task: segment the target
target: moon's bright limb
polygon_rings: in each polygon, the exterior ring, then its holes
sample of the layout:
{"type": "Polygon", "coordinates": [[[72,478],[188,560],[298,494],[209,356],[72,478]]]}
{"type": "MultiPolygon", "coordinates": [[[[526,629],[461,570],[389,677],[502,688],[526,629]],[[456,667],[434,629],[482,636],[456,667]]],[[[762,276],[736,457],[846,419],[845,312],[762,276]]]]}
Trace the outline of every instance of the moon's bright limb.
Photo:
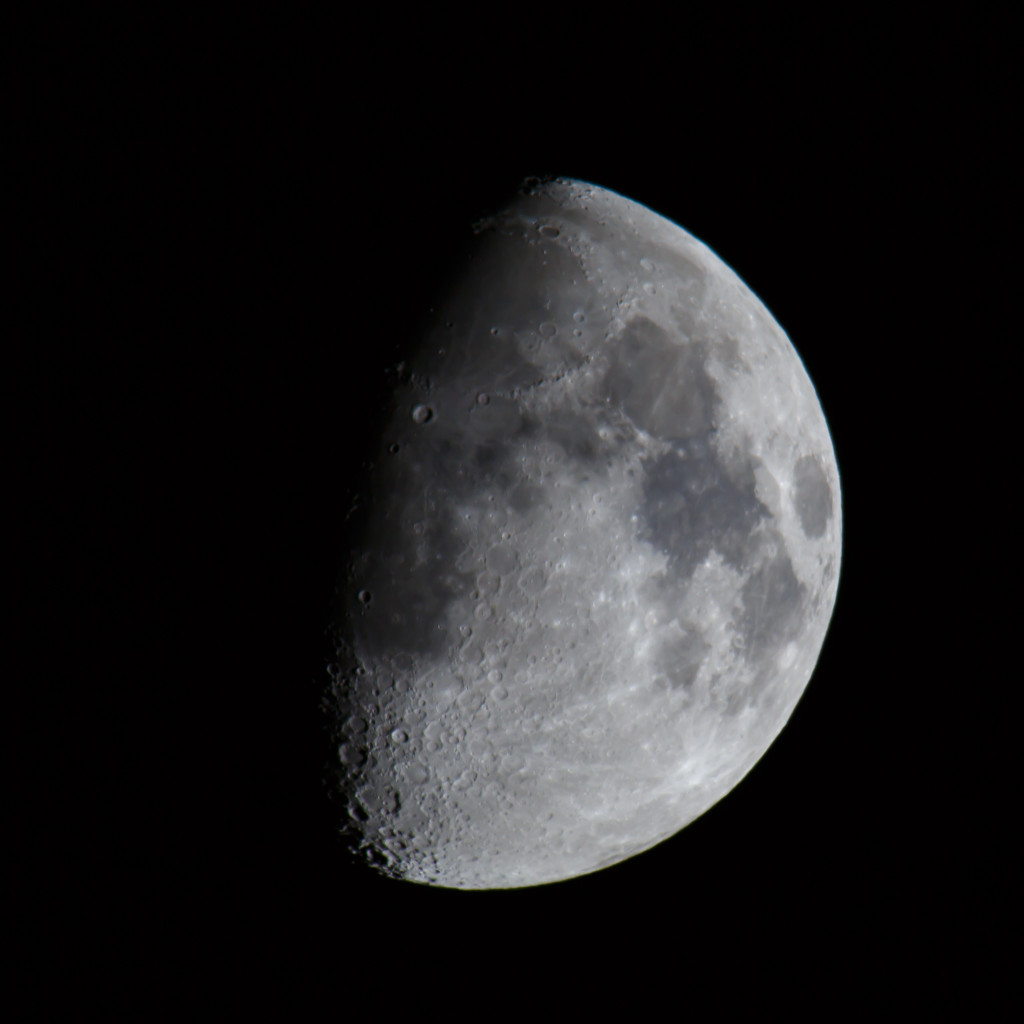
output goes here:
{"type": "Polygon", "coordinates": [[[347,567],[337,628],[343,666],[334,685],[348,832],[369,861],[396,878],[466,889],[529,886],[591,872],[641,852],[683,828],[736,786],[779,734],[812,674],[834,605],[840,560],[840,491],[835,456],[817,395],[793,346],[763,305],[714,253],[675,224],[613,192],[577,181],[558,180],[529,189],[500,214],[477,225],[473,257],[396,390],[394,418],[379,442],[363,531],[347,567]]]}

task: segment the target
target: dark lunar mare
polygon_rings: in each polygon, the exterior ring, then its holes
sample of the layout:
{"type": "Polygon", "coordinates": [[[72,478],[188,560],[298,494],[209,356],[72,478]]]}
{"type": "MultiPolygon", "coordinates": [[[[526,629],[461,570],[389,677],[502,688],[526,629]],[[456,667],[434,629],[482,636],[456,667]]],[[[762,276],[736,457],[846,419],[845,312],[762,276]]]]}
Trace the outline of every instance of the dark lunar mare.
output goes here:
{"type": "MultiPolygon", "coordinates": [[[[644,317],[635,317],[622,330],[605,382],[605,394],[640,428],[671,443],[669,452],[643,460],[643,498],[640,508],[641,536],[669,557],[673,587],[678,590],[713,551],[739,573],[751,573],[742,590],[742,607],[736,624],[744,657],[752,665],[786,644],[798,624],[806,589],[797,579],[781,538],[770,525],[771,512],[757,496],[755,471],[760,463],[749,451],[736,453],[727,463],[716,453],[716,419],[723,405],[713,379],[706,369],[709,342],[676,344],[661,327],[644,317]],[[773,544],[776,552],[751,572],[766,544],[773,544]]],[[[831,492],[818,460],[806,456],[797,464],[795,478],[797,509],[807,536],[822,536],[831,513],[831,492]]],[[[692,684],[707,649],[702,637],[692,634],[658,653],[660,672],[674,689],[692,684]]]]}
{"type": "Polygon", "coordinates": [[[752,663],[761,663],[767,654],[788,642],[794,632],[799,629],[801,611],[807,588],[795,576],[790,557],[781,545],[775,556],[758,568],[744,584],[742,590],[743,612],[737,627],[744,640],[746,659],[752,663]]]}
{"type": "Polygon", "coordinates": [[[714,384],[705,367],[708,349],[706,343],[691,342],[680,345],[660,326],[645,316],[636,316],[630,319],[616,340],[613,359],[604,381],[607,397],[620,407],[636,426],[655,436],[672,441],[679,441],[705,434],[713,428],[715,414],[721,403],[714,384]]]}
{"type": "Polygon", "coordinates": [[[643,461],[642,536],[670,557],[676,578],[688,578],[714,549],[737,571],[748,566],[757,543],[752,531],[771,513],[756,496],[755,470],[758,462],[748,451],[726,464],[715,452],[716,422],[723,404],[707,368],[708,343],[688,342],[679,346],[662,328],[645,317],[631,318],[617,340],[615,354],[605,379],[606,396],[639,428],[672,444],[671,451],[643,461]]]}
{"type": "Polygon", "coordinates": [[[746,474],[745,485],[737,484],[717,459],[709,445],[699,443],[644,461],[643,500],[640,511],[643,527],[641,536],[670,557],[674,575],[687,579],[714,549],[729,565],[740,571],[748,563],[757,546],[752,532],[758,523],[769,516],[769,511],[755,496],[752,473],[746,474]]]}
{"type": "Polygon", "coordinates": [[[806,536],[813,539],[823,537],[833,513],[832,493],[824,470],[818,457],[807,454],[797,461],[794,473],[794,505],[800,519],[802,528],[806,536]]]}

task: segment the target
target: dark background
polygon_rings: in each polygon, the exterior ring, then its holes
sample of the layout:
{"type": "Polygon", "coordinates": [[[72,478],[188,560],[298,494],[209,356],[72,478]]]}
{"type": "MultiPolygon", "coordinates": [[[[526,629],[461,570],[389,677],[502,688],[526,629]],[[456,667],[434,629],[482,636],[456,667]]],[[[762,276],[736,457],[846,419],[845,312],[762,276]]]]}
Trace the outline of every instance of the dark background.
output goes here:
{"type": "Polygon", "coordinates": [[[18,424],[13,457],[27,540],[12,585],[29,623],[22,767],[14,800],[24,817],[15,842],[25,980],[41,992],[75,972],[103,990],[181,996],[222,989],[239,998],[370,1000],[389,1012],[426,990],[459,1004],[480,986],[528,998],[531,990],[661,992],[677,981],[714,988],[728,1001],[760,965],[770,976],[754,993],[766,1005],[827,980],[844,998],[953,993],[1007,969],[1000,929],[1008,882],[985,793],[1003,770],[993,750],[978,768],[988,710],[956,696],[980,671],[963,649],[974,576],[956,496],[977,473],[968,445],[971,345],[984,332],[979,292],[1010,289],[1008,265],[988,259],[1002,242],[1009,142],[998,129],[1009,77],[996,26],[898,26],[861,16],[826,25],[789,16],[619,23],[575,8],[511,13],[501,26],[388,13],[312,21],[290,15],[236,24],[91,21],[54,27],[24,45],[12,93],[18,117],[13,205],[26,226],[10,286],[20,311],[9,389],[18,424]],[[345,866],[322,784],[324,639],[341,523],[392,366],[414,334],[471,220],[495,208],[527,176],[574,176],[616,190],[676,221],[715,250],[762,299],[798,347],[829,419],[843,483],[844,549],[838,604],[817,670],[786,730],[739,788],[682,833],[640,857],[586,878],[531,890],[465,894],[385,881],[345,866]]]}

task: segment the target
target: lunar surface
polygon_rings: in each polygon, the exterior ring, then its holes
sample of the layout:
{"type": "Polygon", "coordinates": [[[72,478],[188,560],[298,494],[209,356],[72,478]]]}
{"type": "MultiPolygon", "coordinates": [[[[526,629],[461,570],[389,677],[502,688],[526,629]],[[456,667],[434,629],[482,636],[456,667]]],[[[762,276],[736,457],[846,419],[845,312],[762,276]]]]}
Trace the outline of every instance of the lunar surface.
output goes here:
{"type": "Polygon", "coordinates": [[[369,487],[361,497],[361,525],[340,583],[330,704],[337,732],[337,786],[345,808],[343,831],[359,855],[388,876],[466,890],[546,884],[598,870],[648,849],[683,828],[734,788],[780,733],[813,673],[834,605],[840,561],[840,485],[828,428],[812,384],[790,340],[757,298],[713,252],[678,226],[633,201],[594,185],[564,179],[528,186],[502,212],[475,225],[472,255],[412,358],[397,368],[392,417],[377,443],[369,487]]]}

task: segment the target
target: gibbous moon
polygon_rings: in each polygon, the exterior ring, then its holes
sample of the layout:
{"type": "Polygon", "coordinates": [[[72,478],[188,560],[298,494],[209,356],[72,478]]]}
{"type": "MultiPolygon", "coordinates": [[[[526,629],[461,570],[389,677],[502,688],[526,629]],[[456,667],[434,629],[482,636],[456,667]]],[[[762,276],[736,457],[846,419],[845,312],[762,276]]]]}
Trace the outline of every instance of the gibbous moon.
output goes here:
{"type": "Polygon", "coordinates": [[[642,852],[682,829],[738,785],[783,728],[813,672],[835,602],[841,549],[840,483],[829,431],[813,386],[790,340],[759,300],[711,250],[678,226],[623,196],[581,181],[562,179],[525,188],[506,209],[474,226],[473,253],[412,358],[397,368],[392,417],[371,454],[373,468],[340,588],[332,696],[345,833],[360,856],[389,876],[444,887],[484,889],[538,885],[593,872],[642,852]]]}

